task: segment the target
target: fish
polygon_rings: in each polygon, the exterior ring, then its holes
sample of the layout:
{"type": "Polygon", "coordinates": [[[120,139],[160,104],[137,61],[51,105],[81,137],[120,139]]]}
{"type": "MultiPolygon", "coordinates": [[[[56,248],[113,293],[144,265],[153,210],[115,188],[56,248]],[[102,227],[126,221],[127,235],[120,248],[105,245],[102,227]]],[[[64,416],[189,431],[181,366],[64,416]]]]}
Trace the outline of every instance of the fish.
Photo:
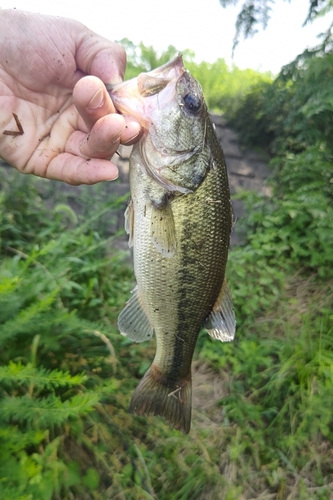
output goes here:
{"type": "Polygon", "coordinates": [[[156,353],[152,364],[139,383],[131,399],[129,412],[138,415],[150,415],[161,416],[174,428],[186,434],[190,431],[192,404],[192,382],[191,367],[193,354],[200,330],[203,326],[212,338],[228,342],[234,339],[236,322],[230,289],[225,275],[232,224],[232,211],[227,172],[223,152],[208,112],[201,86],[184,66],[181,54],[177,54],[172,60],[162,66],[135,78],[112,86],[110,94],[118,113],[134,115],[142,125],[143,135],[133,148],[130,159],[130,201],[125,213],[125,228],[129,236],[129,246],[133,248],[134,271],[137,283],[130,298],[118,318],[118,327],[121,333],[135,342],[143,342],[156,336],[156,353]]]}

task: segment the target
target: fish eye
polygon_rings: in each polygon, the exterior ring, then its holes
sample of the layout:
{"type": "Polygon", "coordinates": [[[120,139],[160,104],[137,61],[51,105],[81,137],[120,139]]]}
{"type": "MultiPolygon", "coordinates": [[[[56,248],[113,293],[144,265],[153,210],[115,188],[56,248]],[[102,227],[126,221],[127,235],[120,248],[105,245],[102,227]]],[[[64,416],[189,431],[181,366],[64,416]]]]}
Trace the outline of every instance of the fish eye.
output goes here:
{"type": "Polygon", "coordinates": [[[201,103],[199,98],[194,94],[187,94],[183,99],[184,105],[185,107],[190,113],[195,114],[199,111],[201,107],[201,103]]]}

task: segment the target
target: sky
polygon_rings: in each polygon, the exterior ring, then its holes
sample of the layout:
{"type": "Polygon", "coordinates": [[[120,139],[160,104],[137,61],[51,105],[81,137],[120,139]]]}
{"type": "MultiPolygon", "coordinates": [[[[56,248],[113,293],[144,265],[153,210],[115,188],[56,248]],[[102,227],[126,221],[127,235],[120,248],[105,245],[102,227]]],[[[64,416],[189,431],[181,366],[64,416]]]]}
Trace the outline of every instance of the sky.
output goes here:
{"type": "Polygon", "coordinates": [[[259,28],[259,32],[252,38],[245,41],[241,40],[232,59],[232,45],[235,32],[235,22],[239,7],[230,7],[223,9],[218,0],[85,0],[0,0],[1,9],[14,7],[30,11],[72,18],[81,22],[101,35],[112,40],[120,40],[125,37],[136,43],[142,42],[146,45],[151,45],[160,52],[171,44],[181,51],[187,48],[195,52],[197,61],[205,60],[211,62],[223,57],[229,65],[233,63],[241,69],[250,68],[261,71],[270,71],[276,75],[283,65],[287,64],[306,48],[316,46],[319,41],[317,35],[327,29],[333,19],[333,13],[306,26],[302,27],[308,11],[309,0],[291,0],[291,2],[279,0],[273,6],[271,19],[265,31],[259,28]]]}

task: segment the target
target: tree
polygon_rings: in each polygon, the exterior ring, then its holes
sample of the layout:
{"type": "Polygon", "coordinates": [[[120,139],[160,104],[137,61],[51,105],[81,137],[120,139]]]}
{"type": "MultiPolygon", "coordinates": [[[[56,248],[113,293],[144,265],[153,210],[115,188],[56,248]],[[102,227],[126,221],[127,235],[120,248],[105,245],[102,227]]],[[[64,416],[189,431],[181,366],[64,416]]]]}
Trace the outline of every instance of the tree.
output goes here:
{"type": "MultiPolygon", "coordinates": [[[[275,0],[244,0],[236,21],[236,30],[234,38],[233,49],[234,51],[239,41],[239,39],[242,34],[245,39],[253,36],[258,30],[258,26],[261,26],[264,30],[267,26],[271,12],[271,7],[275,2],[275,0]]],[[[304,21],[304,25],[318,17],[325,15],[328,12],[333,9],[333,0],[309,0],[309,9],[307,17],[304,21]]],[[[220,0],[220,3],[224,8],[230,5],[235,5],[239,4],[239,0],[220,0]]],[[[331,35],[332,24],[326,34],[326,37],[331,35]]]]}

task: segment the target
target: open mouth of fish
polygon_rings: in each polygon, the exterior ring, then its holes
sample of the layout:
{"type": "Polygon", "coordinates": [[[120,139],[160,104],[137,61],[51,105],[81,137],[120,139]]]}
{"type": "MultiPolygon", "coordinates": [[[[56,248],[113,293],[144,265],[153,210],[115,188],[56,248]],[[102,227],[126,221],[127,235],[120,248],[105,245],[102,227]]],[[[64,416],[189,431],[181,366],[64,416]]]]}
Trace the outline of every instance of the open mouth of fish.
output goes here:
{"type": "Polygon", "coordinates": [[[118,112],[125,115],[129,114],[133,116],[139,121],[143,128],[147,129],[149,124],[149,116],[152,109],[167,106],[174,98],[174,94],[178,81],[183,75],[188,73],[184,66],[182,56],[179,52],[173,59],[162,66],[147,73],[142,73],[133,79],[115,84],[106,84],[106,88],[110,93],[114,104],[118,112]]]}

